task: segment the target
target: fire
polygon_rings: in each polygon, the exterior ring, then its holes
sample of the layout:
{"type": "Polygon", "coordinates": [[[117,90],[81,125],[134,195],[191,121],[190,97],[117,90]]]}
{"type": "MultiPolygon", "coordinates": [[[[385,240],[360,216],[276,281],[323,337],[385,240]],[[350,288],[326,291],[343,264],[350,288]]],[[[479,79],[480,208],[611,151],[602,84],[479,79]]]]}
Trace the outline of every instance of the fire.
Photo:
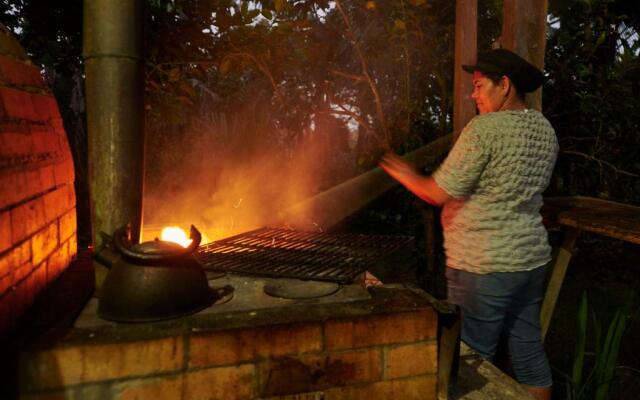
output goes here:
{"type": "Polygon", "coordinates": [[[170,226],[162,229],[161,236],[161,240],[165,241],[169,241],[177,243],[186,248],[191,244],[192,240],[189,238],[184,230],[178,227],[174,226],[170,226]]]}
{"type": "MultiPolygon", "coordinates": [[[[187,235],[186,231],[179,227],[175,226],[168,226],[163,228],[161,232],[160,239],[164,241],[168,241],[177,243],[186,248],[191,244],[192,240],[187,235]]],[[[201,233],[201,244],[209,243],[211,241],[205,233],[201,233]]]]}

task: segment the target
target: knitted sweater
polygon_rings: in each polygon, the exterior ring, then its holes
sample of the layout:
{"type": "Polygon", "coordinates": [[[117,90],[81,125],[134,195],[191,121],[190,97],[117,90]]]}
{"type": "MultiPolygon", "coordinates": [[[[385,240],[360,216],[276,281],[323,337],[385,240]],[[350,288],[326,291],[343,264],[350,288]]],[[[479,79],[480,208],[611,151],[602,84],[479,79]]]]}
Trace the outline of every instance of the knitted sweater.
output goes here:
{"type": "Polygon", "coordinates": [[[554,130],[548,121],[540,112],[533,110],[519,111],[500,111],[477,116],[469,122],[445,160],[433,175],[436,183],[454,199],[445,204],[442,213],[442,222],[444,233],[444,245],[449,267],[482,274],[494,272],[523,271],[533,269],[548,263],[551,251],[539,211],[542,204],[542,193],[549,183],[558,150],[558,145],[554,130]]]}

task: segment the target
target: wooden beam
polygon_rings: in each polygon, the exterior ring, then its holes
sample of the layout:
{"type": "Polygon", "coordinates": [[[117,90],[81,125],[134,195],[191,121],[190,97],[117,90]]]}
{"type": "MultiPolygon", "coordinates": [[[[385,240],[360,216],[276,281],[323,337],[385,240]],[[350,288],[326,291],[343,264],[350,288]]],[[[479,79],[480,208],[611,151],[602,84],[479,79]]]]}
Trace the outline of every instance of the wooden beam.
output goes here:
{"type": "MultiPolygon", "coordinates": [[[[295,229],[308,231],[329,230],[350,215],[361,209],[387,191],[400,184],[378,167],[292,206],[277,215],[273,224],[287,226],[295,229]]],[[[411,162],[418,168],[435,165],[450,148],[452,143],[452,134],[448,134],[404,156],[405,160],[411,162]]]]}
{"type": "MultiPolygon", "coordinates": [[[[504,0],[503,7],[503,27],[500,42],[501,47],[515,52],[539,68],[543,70],[546,39],[546,32],[548,4],[548,0],[504,0]]],[[[530,108],[541,110],[542,96],[541,88],[527,95],[527,103],[530,108]]]]}
{"type": "Polygon", "coordinates": [[[455,49],[454,68],[454,109],[453,113],[454,125],[454,142],[463,128],[476,114],[476,110],[475,103],[470,99],[470,95],[473,89],[472,81],[470,75],[462,70],[461,66],[467,64],[474,64],[476,60],[477,50],[477,0],[456,0],[456,7],[455,49]]]}
{"type": "Polygon", "coordinates": [[[574,246],[580,230],[572,227],[565,227],[563,241],[560,247],[555,250],[551,266],[552,269],[546,291],[541,308],[541,334],[544,341],[545,337],[550,324],[551,320],[570,260],[573,254],[574,246]]]}

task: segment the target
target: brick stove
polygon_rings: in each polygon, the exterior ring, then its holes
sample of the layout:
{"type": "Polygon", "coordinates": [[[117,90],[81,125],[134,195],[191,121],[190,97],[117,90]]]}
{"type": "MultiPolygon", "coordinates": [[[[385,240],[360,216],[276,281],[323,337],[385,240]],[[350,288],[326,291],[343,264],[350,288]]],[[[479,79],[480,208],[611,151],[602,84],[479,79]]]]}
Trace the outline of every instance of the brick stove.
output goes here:
{"type": "Polygon", "coordinates": [[[217,304],[189,317],[156,323],[128,324],[106,322],[96,316],[97,300],[92,299],[75,323],[73,330],[53,347],[31,351],[22,355],[20,363],[20,389],[24,398],[35,398],[168,399],[358,399],[367,398],[436,399],[438,356],[437,332],[438,316],[431,304],[414,291],[398,286],[379,286],[366,289],[358,283],[343,286],[338,292],[329,296],[302,300],[283,299],[266,295],[262,288],[274,280],[268,278],[227,275],[210,280],[210,287],[220,287],[230,284],[236,289],[232,297],[222,298],[217,304]]]}
{"type": "Polygon", "coordinates": [[[383,257],[411,238],[305,233],[274,229],[261,229],[202,246],[197,256],[208,269],[209,287],[227,290],[213,305],[191,316],[162,322],[133,324],[111,322],[98,318],[98,299],[91,299],[75,323],[72,331],[53,347],[33,350],[22,355],[20,363],[20,389],[24,396],[59,396],[65,398],[145,399],[165,398],[174,399],[355,399],[366,398],[436,399],[438,380],[438,315],[429,301],[415,291],[402,286],[366,286],[362,263],[383,257]],[[278,277],[278,270],[288,275],[319,273],[325,282],[278,277]],[[348,275],[359,271],[360,275],[354,280],[348,275]],[[273,287],[297,290],[280,292],[273,287]],[[366,248],[373,244],[379,247],[378,251],[366,248]],[[245,275],[233,274],[240,268],[245,275]]]}
{"type": "Polygon", "coordinates": [[[0,337],[4,336],[18,321],[41,293],[67,268],[77,252],[76,235],[76,209],[73,161],[56,101],[43,79],[38,68],[30,62],[25,52],[4,26],[0,25],[0,301],[0,337]]]}

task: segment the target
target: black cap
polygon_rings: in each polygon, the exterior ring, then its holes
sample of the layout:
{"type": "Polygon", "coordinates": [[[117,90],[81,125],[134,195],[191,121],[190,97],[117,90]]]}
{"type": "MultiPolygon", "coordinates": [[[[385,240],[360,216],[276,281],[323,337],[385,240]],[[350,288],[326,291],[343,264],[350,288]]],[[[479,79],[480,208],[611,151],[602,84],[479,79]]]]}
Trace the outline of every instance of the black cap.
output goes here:
{"type": "Polygon", "coordinates": [[[506,49],[495,49],[479,55],[476,65],[463,65],[462,67],[465,71],[470,72],[479,71],[486,74],[496,74],[509,77],[516,87],[525,93],[532,92],[539,88],[543,82],[543,73],[537,68],[518,55],[506,49]]]}

